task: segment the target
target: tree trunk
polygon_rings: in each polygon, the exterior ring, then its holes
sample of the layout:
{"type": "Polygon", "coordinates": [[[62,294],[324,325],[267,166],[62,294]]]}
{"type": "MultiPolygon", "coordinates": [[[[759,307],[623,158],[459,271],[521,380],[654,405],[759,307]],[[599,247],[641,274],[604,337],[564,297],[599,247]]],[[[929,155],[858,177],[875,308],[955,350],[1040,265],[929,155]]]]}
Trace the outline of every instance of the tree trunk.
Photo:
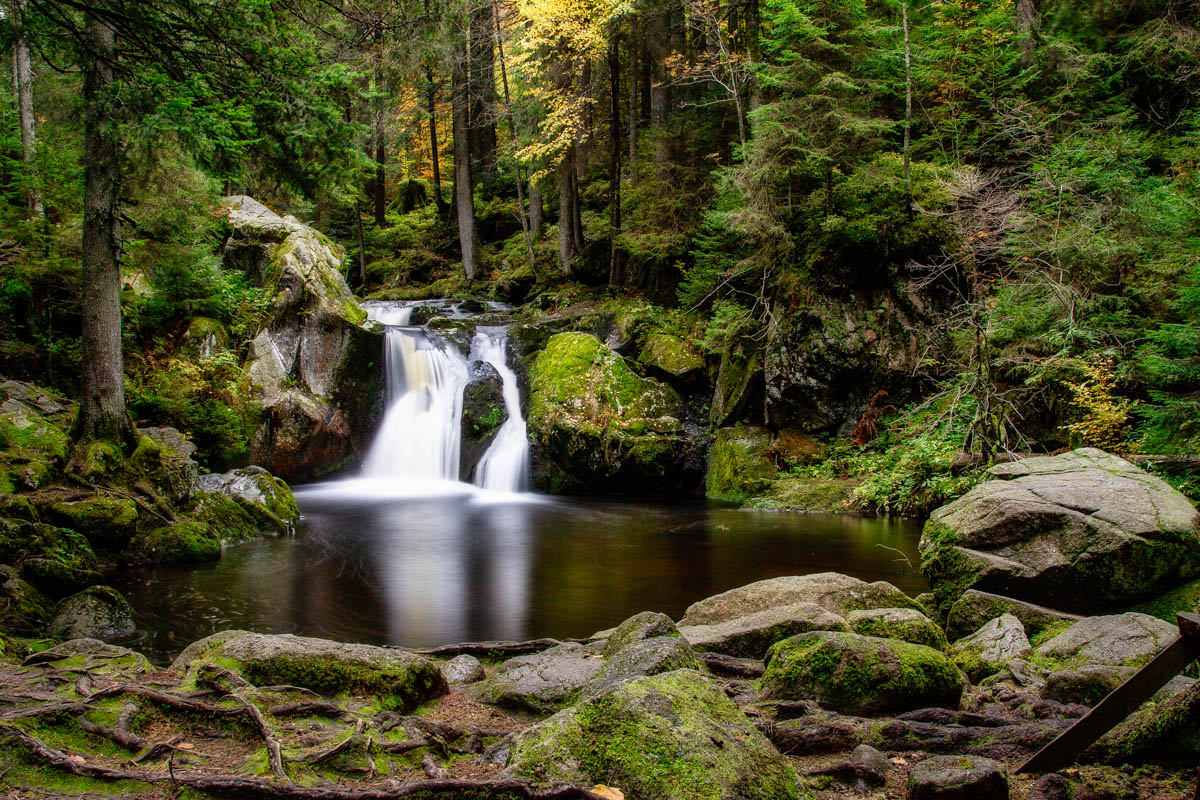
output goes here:
{"type": "Polygon", "coordinates": [[[374,221],[377,228],[386,227],[386,117],[383,99],[383,65],[382,32],[377,28],[376,37],[376,60],[374,82],[375,99],[374,128],[374,153],[376,168],[373,189],[373,199],[374,221]]]}
{"type": "Polygon", "coordinates": [[[905,113],[903,135],[903,172],[906,194],[906,213],[911,217],[913,208],[913,203],[911,175],[911,131],[912,109],[912,78],[910,33],[908,13],[908,1],[901,3],[904,45],[905,85],[905,113]]]}
{"type": "Polygon", "coordinates": [[[111,89],[114,83],[115,35],[110,25],[90,13],[85,24],[90,51],[84,69],[84,167],[85,171],[81,300],[82,322],[82,354],[80,407],[72,432],[76,441],[106,440],[129,443],[133,438],[133,429],[125,407],[122,358],[119,254],[120,250],[120,215],[119,174],[120,136],[112,105],[111,89]]]}
{"type": "Polygon", "coordinates": [[[637,161],[639,111],[638,106],[638,66],[637,49],[638,29],[635,24],[629,42],[628,98],[629,102],[628,119],[628,140],[629,170],[631,185],[636,178],[636,159],[637,161]]]}
{"type": "Polygon", "coordinates": [[[358,250],[359,285],[364,291],[367,283],[365,252],[365,244],[362,220],[362,213],[360,203],[356,196],[354,214],[355,212],[356,234],[358,250]]]}
{"type": "MultiPolygon", "coordinates": [[[[585,182],[587,170],[591,159],[591,143],[593,132],[592,102],[584,102],[582,112],[583,131],[576,141],[575,165],[576,183],[585,182]]],[[[590,60],[585,60],[580,69],[579,91],[582,97],[590,99],[594,96],[592,81],[592,66],[590,60]]]]}
{"type": "Polygon", "coordinates": [[[1040,16],[1036,0],[1017,0],[1016,11],[1019,46],[1020,52],[1019,61],[1021,68],[1027,68],[1033,64],[1041,31],[1040,16]]]}
{"type": "Polygon", "coordinates": [[[531,179],[529,183],[530,228],[532,237],[535,239],[540,235],[544,222],[544,209],[541,190],[537,182],[531,179]]]}
{"type": "Polygon", "coordinates": [[[439,148],[436,119],[436,86],[434,82],[432,69],[428,65],[425,69],[428,86],[427,91],[427,111],[428,115],[435,201],[439,213],[444,213],[446,209],[446,202],[443,198],[440,168],[439,148]]]}
{"type": "Polygon", "coordinates": [[[468,282],[475,278],[478,257],[473,200],[473,178],[469,139],[469,103],[465,53],[456,58],[452,71],[452,112],[454,155],[454,177],[455,203],[464,271],[468,282]]]}
{"type": "Polygon", "coordinates": [[[579,253],[575,221],[578,214],[577,191],[574,162],[575,158],[574,146],[569,146],[559,167],[557,179],[559,206],[558,234],[560,263],[565,274],[571,276],[571,259],[579,253]]]}
{"type": "Polygon", "coordinates": [[[495,172],[497,144],[495,120],[496,91],[495,86],[494,51],[496,25],[494,5],[486,0],[474,0],[480,4],[471,10],[469,22],[469,47],[468,110],[470,153],[475,176],[495,172]]]}
{"type": "MultiPolygon", "coordinates": [[[[515,166],[519,216],[532,272],[538,275],[534,238],[526,208],[524,193],[524,183],[520,162],[516,161],[515,166]]],[[[494,6],[499,0],[493,0],[494,18],[496,25],[496,52],[499,58],[505,108],[511,108],[511,98],[503,47],[503,36],[500,27],[500,13],[494,6]]],[[[512,141],[517,141],[517,131],[515,117],[511,113],[507,114],[512,141]]]]}
{"type": "Polygon", "coordinates": [[[611,144],[609,172],[610,192],[609,226],[610,250],[609,286],[615,287],[623,283],[623,273],[618,246],[618,239],[621,227],[620,195],[621,191],[621,124],[620,69],[619,38],[614,35],[610,42],[608,56],[610,99],[610,132],[611,144]]]}
{"type": "MultiPolygon", "coordinates": [[[[26,197],[26,208],[29,216],[39,218],[44,216],[44,212],[36,165],[36,120],[34,116],[32,76],[29,47],[23,33],[19,33],[13,44],[13,85],[22,141],[22,159],[25,165],[26,197]]],[[[13,7],[15,18],[12,22],[17,29],[24,24],[24,12],[28,0],[14,0],[13,7]]]]}

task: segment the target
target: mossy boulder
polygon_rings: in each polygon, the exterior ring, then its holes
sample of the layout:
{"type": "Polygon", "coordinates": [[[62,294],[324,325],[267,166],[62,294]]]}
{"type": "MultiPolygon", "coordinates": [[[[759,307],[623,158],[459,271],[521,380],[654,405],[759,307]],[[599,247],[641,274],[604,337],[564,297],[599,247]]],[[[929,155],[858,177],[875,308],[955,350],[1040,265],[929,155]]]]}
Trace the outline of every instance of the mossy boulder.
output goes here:
{"type": "Polygon", "coordinates": [[[292,531],[299,518],[299,512],[290,488],[285,482],[261,467],[253,466],[224,472],[200,476],[196,482],[201,496],[196,516],[214,527],[224,539],[232,541],[248,538],[258,533],[283,534],[292,531]]]}
{"type": "Polygon", "coordinates": [[[127,680],[150,673],[154,668],[145,656],[127,648],[90,638],[82,638],[65,641],[35,654],[29,660],[38,663],[52,664],[61,669],[74,667],[84,670],[89,676],[120,680],[127,680]]]}
{"type": "Polygon", "coordinates": [[[842,513],[856,506],[854,490],[858,483],[856,480],[783,474],[778,479],[771,482],[764,494],[750,499],[745,505],[751,508],[828,513],[842,513]]]}
{"type": "Polygon", "coordinates": [[[516,737],[507,766],[511,772],[541,784],[568,783],[587,786],[601,784],[619,787],[628,800],[780,800],[801,797],[801,784],[795,772],[733,702],[700,672],[679,670],[621,683],[609,691],[555,715],[516,737]]]}
{"type": "Polygon", "coordinates": [[[622,358],[589,333],[572,332],[554,335],[532,363],[528,419],[530,434],[537,444],[534,454],[551,461],[577,485],[597,489],[648,491],[676,487],[689,481],[684,464],[687,443],[681,419],[682,401],[669,386],[637,375],[622,358]]]}
{"type": "Polygon", "coordinates": [[[948,648],[947,636],[942,629],[923,613],[911,608],[884,608],[859,610],[851,612],[846,616],[846,621],[851,631],[860,635],[899,640],[927,646],[945,652],[948,648]]]}
{"type": "Polygon", "coordinates": [[[216,560],[220,558],[222,542],[221,536],[208,524],[195,520],[186,520],[138,533],[123,554],[123,560],[130,563],[153,564],[183,564],[216,560]]]}
{"type": "Polygon", "coordinates": [[[814,700],[828,709],[847,714],[867,715],[900,712],[932,706],[957,708],[963,689],[962,675],[944,653],[922,645],[840,632],[812,632],[786,639],[774,645],[768,653],[761,685],[763,696],[770,699],[814,700]]]}
{"type": "Polygon", "coordinates": [[[210,357],[229,348],[231,337],[228,327],[218,320],[208,317],[196,317],[190,321],[181,341],[181,351],[193,359],[202,359],[210,357]]]}
{"type": "Polygon", "coordinates": [[[1184,691],[1163,700],[1146,703],[1084,753],[1082,760],[1119,765],[1158,762],[1194,766],[1200,758],[1200,682],[1196,682],[1184,691]]]}
{"type": "Polygon", "coordinates": [[[71,450],[66,470],[71,477],[84,483],[93,484],[118,484],[124,482],[126,469],[128,464],[119,446],[115,443],[103,440],[96,440],[78,444],[71,450]]]}
{"type": "Polygon", "coordinates": [[[21,577],[17,569],[8,565],[0,565],[0,625],[5,631],[28,635],[41,634],[50,615],[51,601],[35,587],[21,577]]]}
{"type": "Polygon", "coordinates": [[[929,758],[916,765],[910,774],[908,784],[908,800],[1008,800],[1010,794],[1008,780],[1003,764],[988,758],[970,755],[942,755],[929,758]]]}
{"type": "Polygon", "coordinates": [[[704,375],[706,363],[702,355],[693,347],[679,337],[663,333],[654,333],[646,336],[637,360],[647,373],[680,387],[685,387],[701,380],[704,375]]]}
{"type": "Polygon", "coordinates": [[[93,544],[100,547],[107,546],[112,547],[124,545],[134,534],[139,514],[138,506],[133,500],[104,493],[100,493],[96,496],[74,501],[53,503],[47,510],[49,520],[63,527],[70,528],[82,534],[93,544]]]}
{"type": "Polygon", "coordinates": [[[603,646],[599,644],[586,646],[576,643],[564,643],[541,652],[511,658],[498,665],[490,678],[476,686],[476,695],[481,701],[503,707],[543,714],[551,713],[578,700],[584,688],[603,668],[603,646]]]}
{"type": "Polygon", "coordinates": [[[740,503],[766,491],[779,473],[771,457],[772,434],[764,428],[746,425],[737,426],[715,430],[708,454],[705,483],[706,495],[712,499],[740,503]]]}
{"type": "Polygon", "coordinates": [[[914,601],[893,585],[882,581],[871,583],[843,574],[828,572],[799,576],[785,576],[763,580],[730,590],[697,602],[689,606],[679,626],[712,625],[746,616],[772,608],[800,603],[813,603],[837,615],[844,615],[855,610],[881,608],[902,608],[921,609],[914,601]]]}
{"type": "Polygon", "coordinates": [[[470,481],[480,460],[492,443],[501,426],[507,421],[508,415],[503,394],[503,381],[497,370],[487,362],[477,361],[470,364],[470,380],[463,389],[460,448],[460,478],[464,481],[470,481]]]}
{"type": "Polygon", "coordinates": [[[774,607],[745,616],[708,625],[681,626],[680,633],[696,650],[721,653],[737,657],[761,659],[774,643],[795,635],[811,631],[850,631],[847,622],[842,617],[814,603],[807,602],[774,607]]]}
{"type": "Polygon", "coordinates": [[[993,466],[989,471],[992,478],[954,502],[935,511],[926,524],[921,543],[923,570],[946,606],[966,589],[974,588],[1074,612],[1091,613],[1124,608],[1200,576],[1200,513],[1168,483],[1100,450],[1086,448],[1057,456],[1037,457],[993,466]]]}
{"type": "Polygon", "coordinates": [[[53,595],[62,596],[98,582],[100,578],[99,563],[87,539],[75,531],[47,524],[0,518],[0,562],[8,563],[19,569],[22,577],[40,589],[53,595]]]}
{"type": "Polygon", "coordinates": [[[68,455],[69,443],[61,406],[54,400],[30,385],[7,380],[0,387],[0,493],[39,488],[46,483],[68,455]],[[46,408],[58,408],[61,412],[56,414],[47,413],[46,408]]]}
{"type": "Polygon", "coordinates": [[[360,644],[348,644],[291,635],[267,635],[251,633],[235,633],[226,638],[210,637],[207,647],[193,651],[187,667],[192,672],[209,663],[232,669],[250,682],[260,686],[285,684],[304,688],[329,696],[355,692],[374,694],[382,707],[406,711],[446,693],[449,689],[436,662],[420,655],[399,650],[360,644]]]}
{"type": "Polygon", "coordinates": [[[252,342],[246,369],[256,397],[260,419],[250,445],[251,461],[287,479],[306,479],[329,472],[350,462],[368,441],[375,418],[383,350],[382,338],[347,286],[341,272],[343,250],[319,232],[291,217],[281,217],[249,197],[226,197],[231,233],[223,253],[227,266],[242,269],[272,297],[269,320],[252,342]]]}
{"type": "Polygon", "coordinates": [[[169,427],[152,427],[138,430],[142,435],[129,460],[130,470],[135,479],[147,483],[174,504],[183,505],[190,501],[196,489],[198,476],[198,467],[191,457],[198,449],[180,431],[169,427]]]}
{"type": "Polygon", "coordinates": [[[1034,637],[1048,629],[1079,621],[1080,616],[1001,596],[972,589],[965,591],[949,610],[946,625],[947,636],[953,640],[960,639],[973,633],[989,621],[1005,614],[1011,614],[1021,622],[1028,636],[1034,637]]]}
{"type": "Polygon", "coordinates": [[[50,636],[61,640],[82,639],[96,639],[109,642],[125,638],[137,631],[133,618],[133,611],[128,602],[119,592],[110,586],[90,586],[83,591],[62,600],[55,609],[54,615],[47,629],[50,636]]]}
{"type": "Polygon", "coordinates": [[[1039,643],[1034,650],[1035,659],[1052,670],[1095,664],[1141,667],[1178,638],[1178,627],[1160,619],[1139,613],[1131,612],[1122,614],[1086,618],[1069,626],[1055,636],[1039,643]]]}
{"type": "Polygon", "coordinates": [[[736,346],[723,351],[719,365],[710,410],[710,423],[715,427],[719,428],[747,418],[757,409],[761,409],[763,397],[763,378],[762,361],[757,352],[736,346]]]}
{"type": "Polygon", "coordinates": [[[1032,649],[1024,628],[1019,619],[1009,614],[1005,614],[984,624],[978,631],[954,643],[951,652],[955,664],[974,681],[978,682],[998,672],[1013,660],[1029,658],[1032,649]]]}

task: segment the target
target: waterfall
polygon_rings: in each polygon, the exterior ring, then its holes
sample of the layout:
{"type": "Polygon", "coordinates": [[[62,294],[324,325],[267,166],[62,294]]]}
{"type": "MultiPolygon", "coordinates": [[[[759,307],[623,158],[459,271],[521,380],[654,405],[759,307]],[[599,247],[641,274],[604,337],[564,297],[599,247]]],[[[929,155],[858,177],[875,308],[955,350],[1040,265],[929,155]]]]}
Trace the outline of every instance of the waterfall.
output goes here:
{"type": "Polygon", "coordinates": [[[526,424],[521,413],[519,392],[515,372],[508,366],[506,355],[507,334],[503,328],[485,328],[477,332],[472,344],[471,356],[473,360],[486,361],[494,367],[502,379],[502,393],[508,417],[476,467],[475,484],[486,490],[516,492],[526,490],[529,456],[529,449],[526,424]]]}
{"type": "MultiPolygon", "coordinates": [[[[388,405],[381,424],[364,461],[362,477],[375,482],[386,482],[401,490],[431,481],[457,483],[460,469],[462,398],[470,373],[467,359],[452,345],[410,323],[413,307],[371,302],[365,306],[371,319],[385,325],[385,371],[388,405]]],[[[501,377],[503,397],[508,417],[475,469],[475,485],[482,489],[499,492],[521,492],[527,488],[528,457],[527,427],[522,416],[516,375],[506,362],[507,335],[503,328],[481,328],[472,342],[471,359],[490,363],[501,377]]]]}
{"type": "Polygon", "coordinates": [[[412,309],[371,308],[372,318],[389,325],[385,333],[387,394],[389,405],[379,430],[364,462],[363,475],[368,478],[410,478],[457,481],[460,461],[460,422],[463,390],[468,380],[467,362],[454,347],[427,337],[421,329],[406,327],[412,309]]]}

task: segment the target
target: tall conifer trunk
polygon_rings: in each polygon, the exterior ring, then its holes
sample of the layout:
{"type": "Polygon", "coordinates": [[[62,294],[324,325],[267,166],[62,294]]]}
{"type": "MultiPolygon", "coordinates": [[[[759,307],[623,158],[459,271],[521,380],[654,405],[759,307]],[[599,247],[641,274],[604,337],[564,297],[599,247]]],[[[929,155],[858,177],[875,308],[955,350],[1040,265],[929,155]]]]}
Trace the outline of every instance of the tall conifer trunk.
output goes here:
{"type": "Polygon", "coordinates": [[[469,92],[465,52],[454,60],[452,71],[452,118],[453,126],[455,203],[464,271],[468,281],[475,279],[478,253],[473,202],[473,177],[470,147],[469,104],[469,92]]]}
{"type": "MultiPolygon", "coordinates": [[[[36,172],[36,120],[34,115],[32,75],[28,42],[22,32],[19,32],[13,44],[12,65],[12,79],[22,143],[22,158],[27,170],[26,178],[29,182],[26,191],[26,207],[29,217],[44,217],[44,209],[36,172]]],[[[24,24],[24,12],[28,0],[14,0],[12,8],[15,16],[11,23],[18,28],[24,24]]]]}
{"type": "Polygon", "coordinates": [[[125,407],[121,337],[120,277],[119,130],[113,111],[111,94],[116,56],[115,33],[110,25],[93,14],[87,15],[86,30],[90,48],[84,71],[84,202],[81,303],[82,317],[82,355],[80,408],[72,431],[77,441],[101,439],[130,443],[134,434],[125,407]]]}

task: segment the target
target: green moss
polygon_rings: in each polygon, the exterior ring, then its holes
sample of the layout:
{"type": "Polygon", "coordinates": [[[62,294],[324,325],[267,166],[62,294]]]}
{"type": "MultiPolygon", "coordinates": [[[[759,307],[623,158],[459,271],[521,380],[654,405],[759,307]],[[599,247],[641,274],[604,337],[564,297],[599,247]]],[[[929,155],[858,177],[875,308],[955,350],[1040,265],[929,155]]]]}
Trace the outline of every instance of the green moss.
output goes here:
{"type": "Polygon", "coordinates": [[[49,525],[9,519],[0,519],[0,562],[11,564],[20,569],[22,576],[38,587],[53,594],[67,594],[99,581],[100,576],[96,556],[86,538],[74,531],[49,525]]]}
{"type": "Polygon", "coordinates": [[[212,527],[200,521],[183,521],[139,534],[134,538],[125,554],[126,560],[136,563],[167,564],[192,563],[219,559],[221,552],[221,537],[212,527]]]}
{"type": "Polygon", "coordinates": [[[923,536],[921,571],[930,584],[939,608],[947,612],[965,591],[973,586],[982,569],[981,565],[953,544],[953,532],[936,525],[932,520],[926,524],[923,536]],[[932,546],[926,546],[925,542],[932,542],[932,546]]]}
{"type": "Polygon", "coordinates": [[[237,669],[249,680],[259,684],[289,684],[304,687],[324,694],[333,695],[350,692],[373,694],[381,709],[388,710],[410,711],[425,699],[445,692],[445,682],[434,662],[399,666],[368,665],[334,657],[314,656],[279,656],[266,661],[248,661],[234,662],[237,669]]]}
{"type": "Polygon", "coordinates": [[[777,474],[777,470],[770,456],[771,435],[766,429],[739,425],[735,427],[719,429],[715,433],[709,450],[705,485],[707,497],[728,502],[743,502],[756,495],[766,491],[777,474]]]}
{"type": "Polygon", "coordinates": [[[703,357],[679,338],[671,335],[655,333],[647,336],[638,357],[638,363],[671,377],[681,378],[692,373],[697,373],[705,369],[705,361],[703,357]]]}
{"type": "Polygon", "coordinates": [[[54,503],[49,510],[53,521],[81,533],[95,544],[123,544],[133,535],[138,518],[139,511],[136,503],[130,500],[109,495],[101,495],[77,501],[54,503]]]}
{"type": "Polygon", "coordinates": [[[865,714],[903,711],[930,705],[957,705],[963,686],[958,671],[948,657],[939,651],[921,645],[836,632],[816,632],[803,634],[778,642],[768,651],[765,670],[761,683],[765,697],[785,699],[815,699],[823,705],[842,713],[865,714]]]}
{"type": "Polygon", "coordinates": [[[854,495],[855,482],[821,477],[788,475],[771,482],[763,495],[753,498],[746,504],[750,507],[763,509],[837,513],[842,513],[856,506],[854,495]]]}
{"type": "Polygon", "coordinates": [[[119,446],[112,442],[101,440],[95,440],[77,446],[71,454],[69,469],[72,475],[88,483],[120,483],[126,464],[119,446]]]}
{"type": "Polygon", "coordinates": [[[863,616],[848,620],[852,630],[861,635],[889,639],[893,639],[926,646],[944,652],[949,646],[945,632],[928,618],[891,620],[878,616],[863,616]]]}
{"type": "Polygon", "coordinates": [[[206,524],[219,540],[229,542],[243,541],[257,537],[259,533],[259,528],[255,521],[237,501],[223,494],[204,492],[197,494],[196,506],[192,514],[193,520],[206,524]]]}
{"type": "Polygon", "coordinates": [[[1185,584],[1150,601],[1137,606],[1131,610],[1151,615],[1172,623],[1177,622],[1177,614],[1181,612],[1195,613],[1200,610],[1200,579],[1185,584]]]}

